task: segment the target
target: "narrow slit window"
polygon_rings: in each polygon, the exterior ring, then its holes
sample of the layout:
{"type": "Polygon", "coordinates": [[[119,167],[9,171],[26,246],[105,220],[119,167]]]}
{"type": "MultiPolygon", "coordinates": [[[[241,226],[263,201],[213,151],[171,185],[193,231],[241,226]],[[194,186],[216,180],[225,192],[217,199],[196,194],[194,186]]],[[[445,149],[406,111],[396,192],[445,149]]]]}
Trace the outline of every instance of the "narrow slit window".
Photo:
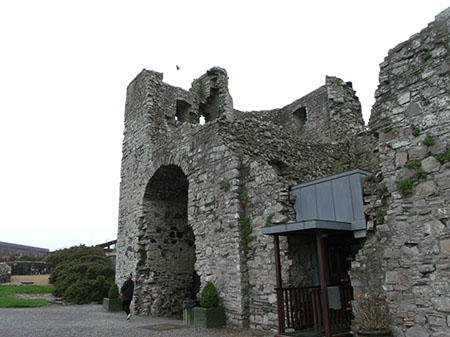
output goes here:
{"type": "Polygon", "coordinates": [[[293,112],[293,114],[294,120],[298,126],[298,127],[302,127],[306,124],[307,118],[306,107],[301,107],[297,109],[293,112]]]}

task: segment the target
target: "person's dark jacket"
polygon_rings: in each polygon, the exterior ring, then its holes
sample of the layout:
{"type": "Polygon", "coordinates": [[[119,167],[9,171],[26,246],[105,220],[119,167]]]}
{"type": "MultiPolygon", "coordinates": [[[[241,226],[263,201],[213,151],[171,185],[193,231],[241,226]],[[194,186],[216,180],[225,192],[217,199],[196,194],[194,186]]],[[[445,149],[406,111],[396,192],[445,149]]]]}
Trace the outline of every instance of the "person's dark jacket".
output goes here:
{"type": "Polygon", "coordinates": [[[123,294],[123,300],[126,301],[131,301],[133,297],[134,287],[134,283],[131,279],[127,279],[124,283],[121,289],[121,290],[123,294]]]}

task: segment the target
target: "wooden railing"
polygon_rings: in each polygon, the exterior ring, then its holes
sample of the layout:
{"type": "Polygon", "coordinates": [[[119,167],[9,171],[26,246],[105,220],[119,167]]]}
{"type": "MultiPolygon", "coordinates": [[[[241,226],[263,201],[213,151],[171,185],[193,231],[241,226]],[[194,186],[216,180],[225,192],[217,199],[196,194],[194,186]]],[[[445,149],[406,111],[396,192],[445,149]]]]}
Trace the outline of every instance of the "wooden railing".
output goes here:
{"type": "Polygon", "coordinates": [[[279,322],[281,332],[284,332],[288,327],[297,330],[314,326],[313,313],[313,309],[311,287],[301,287],[299,288],[276,288],[278,299],[279,307],[281,322],[279,322]]]}
{"type": "MultiPolygon", "coordinates": [[[[279,325],[280,331],[283,332],[287,329],[301,330],[302,329],[314,327],[317,336],[324,332],[323,311],[321,299],[321,292],[319,287],[300,287],[298,288],[277,288],[278,303],[279,316],[280,320],[279,325]]],[[[330,309],[329,316],[332,331],[344,330],[350,328],[351,320],[351,311],[350,302],[352,299],[352,287],[339,287],[341,303],[341,310],[336,310],[330,309]]]]}

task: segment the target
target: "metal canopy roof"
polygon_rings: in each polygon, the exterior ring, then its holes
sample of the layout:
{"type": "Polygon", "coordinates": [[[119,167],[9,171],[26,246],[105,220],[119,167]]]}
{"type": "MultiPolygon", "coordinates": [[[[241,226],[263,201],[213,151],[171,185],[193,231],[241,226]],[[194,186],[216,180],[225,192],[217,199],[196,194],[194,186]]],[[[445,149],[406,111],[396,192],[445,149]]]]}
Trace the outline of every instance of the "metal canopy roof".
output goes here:
{"type": "Polygon", "coordinates": [[[262,228],[262,233],[270,235],[281,234],[286,234],[298,231],[313,229],[321,229],[354,231],[365,230],[366,226],[365,215],[363,209],[363,187],[368,178],[372,173],[362,170],[357,169],[339,174],[338,174],[297,185],[291,187],[291,191],[296,195],[296,200],[294,205],[294,209],[296,213],[296,222],[267,227],[262,228]]]}
{"type": "Polygon", "coordinates": [[[306,221],[291,223],[262,228],[262,233],[270,235],[279,234],[285,234],[298,231],[313,229],[322,229],[337,230],[352,231],[352,227],[351,223],[347,222],[338,222],[319,220],[306,220],[306,221]]]}

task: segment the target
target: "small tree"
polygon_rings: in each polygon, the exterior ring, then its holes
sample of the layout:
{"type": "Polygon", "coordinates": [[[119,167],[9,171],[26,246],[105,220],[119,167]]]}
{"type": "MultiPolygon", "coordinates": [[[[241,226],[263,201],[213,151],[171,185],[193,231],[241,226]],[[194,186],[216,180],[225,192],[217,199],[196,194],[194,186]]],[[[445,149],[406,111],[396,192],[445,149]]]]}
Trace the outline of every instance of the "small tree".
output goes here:
{"type": "Polygon", "coordinates": [[[213,283],[209,281],[202,290],[200,298],[200,306],[204,308],[213,308],[218,306],[219,304],[219,294],[216,288],[213,283]]]}

